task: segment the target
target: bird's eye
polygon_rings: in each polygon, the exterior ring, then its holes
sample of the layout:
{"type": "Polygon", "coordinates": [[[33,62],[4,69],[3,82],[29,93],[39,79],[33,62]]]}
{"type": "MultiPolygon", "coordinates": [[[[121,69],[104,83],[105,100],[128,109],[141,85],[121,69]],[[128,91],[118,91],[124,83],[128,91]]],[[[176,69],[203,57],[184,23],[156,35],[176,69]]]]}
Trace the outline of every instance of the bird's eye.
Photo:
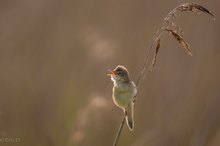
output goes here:
{"type": "Polygon", "coordinates": [[[125,73],[122,71],[118,71],[118,73],[117,71],[118,75],[123,76],[125,73]]]}
{"type": "Polygon", "coordinates": [[[121,72],[123,70],[121,68],[117,68],[116,71],[121,72]]]}

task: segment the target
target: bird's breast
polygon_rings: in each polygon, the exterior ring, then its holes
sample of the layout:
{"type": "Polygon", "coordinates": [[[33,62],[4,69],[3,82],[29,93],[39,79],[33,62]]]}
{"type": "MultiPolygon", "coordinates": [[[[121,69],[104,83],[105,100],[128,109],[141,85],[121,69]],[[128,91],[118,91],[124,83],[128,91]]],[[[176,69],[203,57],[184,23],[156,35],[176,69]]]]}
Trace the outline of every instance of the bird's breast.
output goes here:
{"type": "Polygon", "coordinates": [[[114,86],[113,89],[113,100],[116,105],[122,108],[126,108],[127,107],[129,103],[133,101],[134,97],[135,96],[137,91],[136,92],[136,87],[134,86],[123,86],[125,87],[121,86],[114,86]]]}

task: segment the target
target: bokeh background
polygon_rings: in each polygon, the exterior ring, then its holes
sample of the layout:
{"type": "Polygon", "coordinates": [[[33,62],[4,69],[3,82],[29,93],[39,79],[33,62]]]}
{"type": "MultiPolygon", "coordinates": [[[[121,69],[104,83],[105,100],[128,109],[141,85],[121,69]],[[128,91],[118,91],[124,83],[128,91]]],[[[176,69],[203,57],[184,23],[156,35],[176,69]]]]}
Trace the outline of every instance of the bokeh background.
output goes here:
{"type": "MultiPolygon", "coordinates": [[[[160,26],[163,19],[169,11],[178,5],[189,1],[181,0],[115,0],[109,1],[103,0],[18,0],[0,0],[0,140],[0,145],[45,146],[111,146],[122,117],[122,110],[114,106],[111,97],[112,83],[107,75],[107,69],[112,69],[119,64],[125,65],[129,69],[132,79],[136,81],[142,65],[146,51],[152,41],[155,32],[160,26]],[[5,138],[12,139],[18,138],[18,141],[4,142],[5,138]]],[[[163,38],[156,66],[152,72],[146,76],[139,89],[138,97],[135,108],[135,128],[132,133],[125,126],[118,145],[125,146],[220,146],[220,138],[220,46],[218,42],[220,37],[220,12],[219,8],[220,4],[219,0],[194,0],[212,11],[216,17],[216,22],[206,14],[198,15],[191,13],[183,13],[175,20],[185,33],[185,39],[189,42],[193,52],[193,57],[188,56],[184,49],[180,47],[173,37],[167,34],[163,38]]]]}

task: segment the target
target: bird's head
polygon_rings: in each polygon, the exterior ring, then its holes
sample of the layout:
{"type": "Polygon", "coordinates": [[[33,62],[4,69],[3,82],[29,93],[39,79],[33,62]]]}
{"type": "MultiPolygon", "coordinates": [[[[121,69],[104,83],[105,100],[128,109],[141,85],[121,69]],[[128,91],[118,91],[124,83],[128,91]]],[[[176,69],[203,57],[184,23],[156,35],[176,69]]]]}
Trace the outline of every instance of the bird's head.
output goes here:
{"type": "Polygon", "coordinates": [[[107,75],[111,76],[111,80],[115,83],[121,83],[130,82],[130,78],[128,70],[123,66],[122,65],[118,65],[114,70],[108,70],[111,72],[108,74],[107,75]]]}

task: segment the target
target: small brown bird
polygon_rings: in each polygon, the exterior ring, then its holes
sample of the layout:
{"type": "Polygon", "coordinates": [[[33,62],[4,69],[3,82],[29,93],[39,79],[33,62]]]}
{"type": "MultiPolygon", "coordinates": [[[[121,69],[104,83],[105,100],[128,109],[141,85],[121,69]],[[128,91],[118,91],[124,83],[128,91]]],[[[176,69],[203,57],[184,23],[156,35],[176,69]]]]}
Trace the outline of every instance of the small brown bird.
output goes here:
{"type": "Polygon", "coordinates": [[[107,75],[110,75],[114,85],[113,87],[113,91],[112,96],[114,102],[118,107],[122,108],[126,117],[126,122],[130,130],[132,131],[134,127],[133,112],[134,103],[133,102],[135,97],[137,93],[137,89],[135,84],[130,78],[130,76],[128,70],[123,66],[119,65],[112,71],[110,71],[111,73],[107,75]]]}

